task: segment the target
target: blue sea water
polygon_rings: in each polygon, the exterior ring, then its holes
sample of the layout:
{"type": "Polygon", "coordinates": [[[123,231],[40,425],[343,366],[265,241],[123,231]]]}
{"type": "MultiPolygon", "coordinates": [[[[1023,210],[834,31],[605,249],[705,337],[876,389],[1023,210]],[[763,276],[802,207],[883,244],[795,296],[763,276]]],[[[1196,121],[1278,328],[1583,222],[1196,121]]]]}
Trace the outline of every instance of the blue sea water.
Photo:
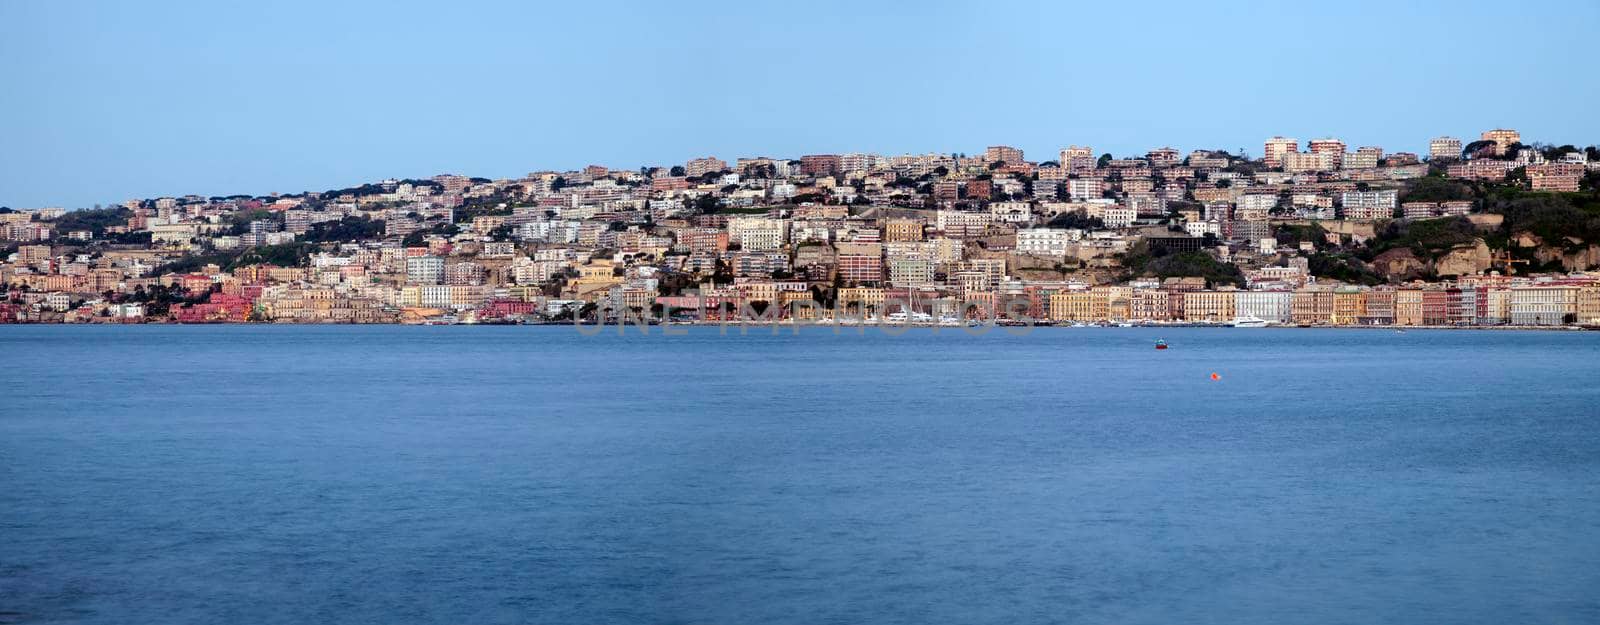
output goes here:
{"type": "Polygon", "coordinates": [[[0,327],[0,623],[717,623],[1600,623],[1600,333],[1548,332],[1174,329],[1038,329],[1028,335],[810,330],[799,336],[693,328],[687,336],[583,336],[570,327],[0,327]]]}

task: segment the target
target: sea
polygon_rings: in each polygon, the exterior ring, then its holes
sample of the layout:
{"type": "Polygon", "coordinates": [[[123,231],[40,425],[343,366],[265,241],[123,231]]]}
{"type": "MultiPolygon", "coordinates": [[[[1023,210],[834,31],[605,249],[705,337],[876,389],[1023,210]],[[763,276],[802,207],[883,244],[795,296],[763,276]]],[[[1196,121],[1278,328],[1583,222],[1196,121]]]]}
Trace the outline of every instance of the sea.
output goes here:
{"type": "Polygon", "coordinates": [[[170,624],[458,624],[1589,623],[1600,618],[1600,332],[1179,328],[1058,328],[885,332],[876,329],[654,328],[587,335],[570,326],[0,326],[0,623],[170,624]]]}

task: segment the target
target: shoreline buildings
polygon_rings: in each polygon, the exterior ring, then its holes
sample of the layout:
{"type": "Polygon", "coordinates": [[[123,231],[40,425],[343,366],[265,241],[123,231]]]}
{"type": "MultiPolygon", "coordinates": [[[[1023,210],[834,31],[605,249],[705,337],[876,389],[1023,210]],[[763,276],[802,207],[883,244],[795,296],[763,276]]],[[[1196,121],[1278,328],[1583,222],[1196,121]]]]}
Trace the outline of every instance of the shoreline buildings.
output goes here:
{"type": "Polygon", "coordinates": [[[1600,151],[1524,144],[1516,131],[1496,128],[1468,147],[1452,136],[1430,139],[1425,155],[1348,144],[1336,138],[1265,140],[1260,160],[1222,151],[1161,148],[1121,159],[1072,144],[1038,163],[1011,145],[988,146],[981,155],[810,154],[794,158],[705,156],[679,164],[624,169],[600,166],[497,180],[446,174],[427,179],[387,180],[329,192],[285,195],[137,199],[98,210],[0,210],[0,322],[179,322],[394,323],[639,318],[716,320],[746,308],[779,319],[813,319],[841,310],[876,316],[908,313],[971,318],[1022,317],[1065,323],[1213,323],[1248,318],[1295,325],[1600,325],[1600,241],[1546,242],[1513,224],[1475,188],[1582,201],[1595,194],[1600,151]]]}

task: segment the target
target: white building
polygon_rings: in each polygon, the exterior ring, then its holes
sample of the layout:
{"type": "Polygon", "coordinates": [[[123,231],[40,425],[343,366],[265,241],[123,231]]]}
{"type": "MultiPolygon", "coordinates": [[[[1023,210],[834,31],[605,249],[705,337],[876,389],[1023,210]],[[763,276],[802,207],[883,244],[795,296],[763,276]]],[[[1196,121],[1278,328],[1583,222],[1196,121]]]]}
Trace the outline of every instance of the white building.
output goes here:
{"type": "Polygon", "coordinates": [[[928,285],[933,283],[933,270],[934,264],[930,258],[919,255],[910,255],[890,258],[887,263],[889,274],[889,282],[895,287],[912,287],[928,285]]]}
{"type": "Polygon", "coordinates": [[[728,230],[730,243],[738,243],[745,251],[770,251],[780,249],[786,241],[787,222],[782,220],[754,217],[742,217],[728,220],[728,230]]]}
{"type": "Polygon", "coordinates": [[[1189,221],[1184,224],[1184,231],[1191,236],[1198,237],[1202,237],[1207,234],[1211,234],[1218,237],[1222,235],[1221,223],[1214,220],[1206,221],[1189,221]]]}
{"type": "Polygon", "coordinates": [[[1381,190],[1346,192],[1342,194],[1341,199],[1345,219],[1381,219],[1393,217],[1394,211],[1397,205],[1398,190],[1392,189],[1381,190]]]}
{"type": "Polygon", "coordinates": [[[1269,321],[1280,322],[1285,322],[1291,319],[1292,293],[1287,291],[1237,291],[1235,295],[1235,308],[1237,317],[1255,317],[1269,321]]]}
{"type": "Polygon", "coordinates": [[[1073,200],[1087,200],[1101,198],[1103,194],[1101,180],[1097,178],[1077,178],[1066,181],[1066,186],[1068,197],[1073,200]]]}
{"type": "Polygon", "coordinates": [[[407,282],[411,284],[424,285],[433,285],[440,284],[443,280],[445,272],[445,258],[428,255],[408,258],[406,262],[407,282]]]}
{"type": "Polygon", "coordinates": [[[1578,288],[1569,286],[1512,287],[1510,294],[1510,317],[1512,325],[1560,325],[1568,322],[1568,318],[1575,318],[1578,288]]]}
{"type": "Polygon", "coordinates": [[[989,205],[991,220],[996,223],[1027,223],[1031,221],[1033,216],[1029,202],[1009,201],[1007,202],[994,202],[989,205]]]}
{"type": "Polygon", "coordinates": [[[1458,138],[1443,136],[1431,140],[1429,146],[1429,154],[1431,159],[1455,159],[1460,158],[1463,147],[1462,141],[1458,138]]]}
{"type": "Polygon", "coordinates": [[[1068,245],[1074,238],[1068,230],[1051,228],[1035,228],[1019,230],[1016,235],[1016,252],[1041,257],[1061,259],[1066,256],[1068,245]]]}
{"type": "Polygon", "coordinates": [[[1105,208],[1102,214],[1102,220],[1108,228],[1123,228],[1131,226],[1137,218],[1137,212],[1132,208],[1118,205],[1105,208]]]}

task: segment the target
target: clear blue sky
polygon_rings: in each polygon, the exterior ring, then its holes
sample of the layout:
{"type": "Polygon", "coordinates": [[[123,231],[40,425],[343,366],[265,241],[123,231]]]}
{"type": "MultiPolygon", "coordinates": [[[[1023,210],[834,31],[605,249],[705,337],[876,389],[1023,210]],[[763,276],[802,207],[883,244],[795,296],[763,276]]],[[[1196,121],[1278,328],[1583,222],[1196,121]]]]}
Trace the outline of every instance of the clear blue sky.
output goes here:
{"type": "Polygon", "coordinates": [[[1497,125],[1518,128],[1528,142],[1600,143],[1600,81],[1592,64],[1600,2],[1558,1],[1517,4],[1465,2],[1214,3],[1184,2],[1018,3],[720,2],[418,3],[394,2],[118,2],[3,0],[0,4],[0,205],[77,207],[159,195],[297,192],[448,172],[499,178],[539,169],[679,163],[694,156],[797,155],[824,152],[978,152],[991,143],[1021,146],[1037,161],[1074,142],[1122,155],[1162,145],[1259,150],[1266,136],[1337,136],[1352,144],[1418,151],[1436,134],[1468,137],[1497,125]]]}

